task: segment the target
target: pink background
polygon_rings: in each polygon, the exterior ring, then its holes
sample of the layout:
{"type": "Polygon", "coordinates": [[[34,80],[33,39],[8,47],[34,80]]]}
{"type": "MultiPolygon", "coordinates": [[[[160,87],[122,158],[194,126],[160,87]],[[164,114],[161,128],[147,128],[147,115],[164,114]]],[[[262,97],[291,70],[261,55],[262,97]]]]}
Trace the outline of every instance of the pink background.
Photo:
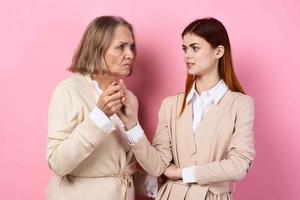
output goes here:
{"type": "Polygon", "coordinates": [[[186,71],[183,62],[180,33],[188,23],[199,17],[214,16],[224,23],[230,35],[236,72],[248,94],[254,97],[256,102],[256,117],[255,130],[257,156],[252,170],[245,179],[237,183],[236,199],[245,200],[268,200],[281,199],[290,200],[299,199],[300,179],[299,143],[300,139],[300,106],[299,73],[300,61],[299,57],[300,39],[300,1],[294,0],[265,0],[240,1],[194,0],[177,2],[169,0],[161,1],[144,1],[139,0],[117,1],[64,1],[52,0],[44,1],[26,0],[1,2],[0,63],[0,132],[1,136],[0,153],[0,198],[14,200],[20,199],[37,200],[44,199],[44,191],[52,172],[48,169],[44,154],[47,123],[47,108],[54,88],[59,81],[69,76],[65,69],[70,63],[73,53],[86,26],[94,17],[101,15],[121,15],[134,25],[138,50],[138,58],[134,75],[127,82],[129,86],[139,97],[141,104],[141,121],[151,139],[156,125],[158,108],[163,97],[183,90],[186,71]]]}

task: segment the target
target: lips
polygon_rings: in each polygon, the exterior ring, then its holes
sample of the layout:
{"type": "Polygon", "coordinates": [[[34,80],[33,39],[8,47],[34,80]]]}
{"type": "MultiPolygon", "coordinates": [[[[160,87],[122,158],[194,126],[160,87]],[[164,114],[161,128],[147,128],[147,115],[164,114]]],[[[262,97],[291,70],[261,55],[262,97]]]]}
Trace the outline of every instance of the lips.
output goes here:
{"type": "Polygon", "coordinates": [[[124,63],[126,64],[122,64],[122,66],[127,67],[131,67],[132,65],[132,63],[124,63]]]}
{"type": "Polygon", "coordinates": [[[132,65],[132,63],[123,63],[125,64],[121,64],[124,65],[132,65]]]}
{"type": "Polygon", "coordinates": [[[186,62],[187,68],[192,68],[190,67],[194,66],[194,63],[187,62],[187,64],[186,62]]]}

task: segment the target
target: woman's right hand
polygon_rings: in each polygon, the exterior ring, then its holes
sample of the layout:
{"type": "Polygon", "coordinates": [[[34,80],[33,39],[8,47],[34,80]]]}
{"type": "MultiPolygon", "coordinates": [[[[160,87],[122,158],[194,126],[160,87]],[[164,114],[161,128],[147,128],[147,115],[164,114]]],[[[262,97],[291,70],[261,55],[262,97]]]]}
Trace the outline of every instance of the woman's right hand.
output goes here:
{"type": "Polygon", "coordinates": [[[97,103],[97,107],[109,117],[119,111],[123,104],[122,103],[123,92],[122,89],[119,84],[115,81],[113,81],[103,92],[100,96],[97,103]]]}

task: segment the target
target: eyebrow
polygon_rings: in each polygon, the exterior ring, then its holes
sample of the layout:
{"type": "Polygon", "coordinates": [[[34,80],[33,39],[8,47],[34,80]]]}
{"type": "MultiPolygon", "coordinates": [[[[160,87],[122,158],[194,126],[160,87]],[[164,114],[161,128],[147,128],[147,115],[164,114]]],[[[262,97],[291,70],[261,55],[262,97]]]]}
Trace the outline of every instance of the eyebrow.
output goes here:
{"type": "MultiPolygon", "coordinates": [[[[192,47],[196,45],[202,45],[199,43],[193,43],[189,45],[187,45],[191,47],[192,47]]],[[[183,45],[181,46],[186,48],[187,46],[183,45]]]]}
{"type": "Polygon", "coordinates": [[[117,45],[124,44],[128,44],[135,45],[135,42],[130,43],[128,42],[120,41],[122,42],[118,42],[117,45]]]}

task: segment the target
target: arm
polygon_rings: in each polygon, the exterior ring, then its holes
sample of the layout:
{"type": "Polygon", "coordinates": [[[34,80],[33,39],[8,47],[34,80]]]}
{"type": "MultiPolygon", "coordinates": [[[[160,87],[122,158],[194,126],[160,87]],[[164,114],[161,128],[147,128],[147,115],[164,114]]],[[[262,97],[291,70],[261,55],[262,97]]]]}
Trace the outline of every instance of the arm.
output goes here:
{"type": "Polygon", "coordinates": [[[148,174],[158,177],[163,173],[170,163],[172,159],[171,144],[171,139],[170,137],[168,120],[166,117],[166,113],[171,112],[167,108],[166,101],[164,100],[159,111],[158,122],[157,128],[153,139],[152,146],[144,135],[138,142],[132,145],[133,150],[136,158],[139,163],[148,174]]]}
{"type": "Polygon", "coordinates": [[[166,100],[163,101],[159,112],[158,123],[156,133],[153,139],[152,146],[146,137],[143,130],[137,122],[137,104],[137,100],[135,96],[124,86],[126,101],[124,101],[125,108],[125,113],[118,112],[118,115],[122,120],[126,128],[130,129],[127,133],[128,138],[129,142],[132,146],[135,156],[137,160],[144,170],[149,174],[157,177],[161,175],[165,170],[169,164],[172,159],[171,145],[170,130],[168,120],[166,114],[170,112],[167,106],[166,100]],[[132,128],[132,124],[137,124],[136,126],[132,128]]]}
{"type": "MultiPolygon", "coordinates": [[[[100,142],[104,140],[107,137],[108,133],[114,130],[113,124],[103,112],[98,119],[96,107],[89,116],[83,117],[80,104],[75,93],[63,85],[59,85],[55,90],[49,106],[48,119],[48,131],[46,155],[49,166],[56,174],[63,176],[71,172],[75,168],[87,157],[93,152],[100,142]],[[100,118],[106,121],[101,121],[100,125],[95,121],[100,118]],[[102,128],[98,127],[102,125],[102,128]]],[[[98,108],[98,113],[101,112],[98,108]]]]}

